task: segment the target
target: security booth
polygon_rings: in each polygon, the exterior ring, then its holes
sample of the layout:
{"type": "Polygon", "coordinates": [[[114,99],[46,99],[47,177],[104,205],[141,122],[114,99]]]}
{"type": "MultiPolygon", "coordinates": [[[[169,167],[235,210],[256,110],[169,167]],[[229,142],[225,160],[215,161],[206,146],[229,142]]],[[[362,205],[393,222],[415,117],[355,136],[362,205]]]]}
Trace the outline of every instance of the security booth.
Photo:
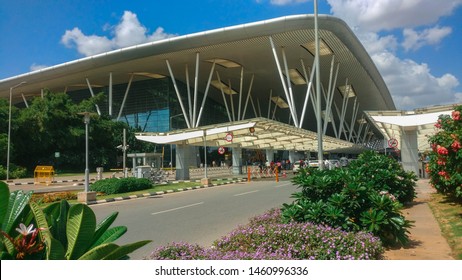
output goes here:
{"type": "Polygon", "coordinates": [[[34,171],[34,184],[40,184],[42,183],[48,185],[52,184],[52,183],[54,179],[54,170],[53,166],[43,166],[39,165],[38,167],[37,165],[34,171]]]}
{"type": "Polygon", "coordinates": [[[131,154],[127,154],[127,157],[132,159],[132,170],[133,176],[138,177],[138,172],[142,172],[140,174],[144,173],[147,169],[148,167],[151,168],[161,168],[162,157],[162,153],[129,153],[131,154]],[[141,166],[141,169],[136,167],[141,166]]]}

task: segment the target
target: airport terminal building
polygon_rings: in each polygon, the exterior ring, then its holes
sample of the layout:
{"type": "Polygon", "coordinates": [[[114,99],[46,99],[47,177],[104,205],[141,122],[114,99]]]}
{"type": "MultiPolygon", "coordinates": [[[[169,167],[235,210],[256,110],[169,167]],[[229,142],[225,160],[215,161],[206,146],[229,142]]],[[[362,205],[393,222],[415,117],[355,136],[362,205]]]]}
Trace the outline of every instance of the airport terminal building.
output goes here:
{"type": "MultiPolygon", "coordinates": [[[[177,179],[189,178],[188,167],[195,164],[197,146],[213,147],[220,151],[232,151],[232,164],[238,173],[242,162],[242,149],[264,151],[267,160],[272,161],[276,151],[285,151],[292,162],[318,150],[317,116],[321,117],[322,147],[324,152],[344,154],[358,153],[365,149],[383,149],[389,137],[372,116],[396,110],[387,86],[367,52],[349,27],[340,19],[325,15],[318,16],[319,44],[319,64],[320,84],[316,85],[315,16],[303,14],[278,18],[201,32],[133,46],[76,60],[9,78],[0,81],[0,98],[8,98],[13,86],[12,104],[24,107],[32,97],[43,95],[45,90],[68,93],[75,101],[82,100],[101,92],[105,94],[105,102],[94,109],[97,113],[111,116],[115,120],[121,120],[143,131],[136,136],[140,141],[176,145],[177,179]],[[321,93],[315,93],[318,85],[321,93]]],[[[416,144],[399,146],[405,160],[413,161],[417,154],[416,144]]],[[[418,128],[401,131],[414,135],[417,141],[418,128]]]]}

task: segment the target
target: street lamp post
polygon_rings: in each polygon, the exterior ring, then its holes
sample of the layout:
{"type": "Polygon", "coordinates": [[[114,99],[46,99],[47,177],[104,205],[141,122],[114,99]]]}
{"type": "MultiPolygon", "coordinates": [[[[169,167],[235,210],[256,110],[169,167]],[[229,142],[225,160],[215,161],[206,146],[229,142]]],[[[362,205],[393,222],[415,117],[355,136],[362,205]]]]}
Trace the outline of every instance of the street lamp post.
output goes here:
{"type": "Polygon", "coordinates": [[[18,87],[26,83],[25,81],[24,81],[20,83],[11,87],[10,86],[9,97],[9,111],[8,128],[8,132],[7,151],[7,162],[6,179],[8,182],[9,178],[9,173],[10,157],[10,153],[11,133],[11,128],[12,108],[12,97],[13,89],[18,87]]]}
{"type": "Polygon", "coordinates": [[[87,203],[87,205],[89,201],[95,201],[96,199],[96,192],[90,192],[89,189],[89,126],[91,113],[89,112],[83,112],[78,114],[83,115],[83,119],[85,126],[85,175],[84,192],[78,194],[78,201],[87,203]]]}

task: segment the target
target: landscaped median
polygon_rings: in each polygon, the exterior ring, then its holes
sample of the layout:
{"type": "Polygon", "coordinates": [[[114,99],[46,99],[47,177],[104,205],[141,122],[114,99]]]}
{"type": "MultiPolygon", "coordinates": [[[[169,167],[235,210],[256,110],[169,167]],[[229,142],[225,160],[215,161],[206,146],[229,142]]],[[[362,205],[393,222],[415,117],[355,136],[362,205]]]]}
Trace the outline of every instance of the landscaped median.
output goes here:
{"type": "MultiPolygon", "coordinates": [[[[164,184],[152,185],[149,180],[132,178],[122,179],[113,178],[98,181],[90,185],[91,190],[97,192],[97,201],[87,203],[90,204],[98,204],[124,200],[137,198],[148,197],[198,189],[207,187],[211,187],[245,181],[243,178],[236,178],[216,179],[212,180],[212,184],[208,186],[201,185],[200,181],[174,181],[164,184]],[[146,180],[149,182],[147,185],[146,180]]],[[[77,191],[68,191],[66,192],[59,192],[34,194],[32,198],[33,201],[45,203],[49,203],[65,199],[72,202],[77,200],[77,191]]]]}

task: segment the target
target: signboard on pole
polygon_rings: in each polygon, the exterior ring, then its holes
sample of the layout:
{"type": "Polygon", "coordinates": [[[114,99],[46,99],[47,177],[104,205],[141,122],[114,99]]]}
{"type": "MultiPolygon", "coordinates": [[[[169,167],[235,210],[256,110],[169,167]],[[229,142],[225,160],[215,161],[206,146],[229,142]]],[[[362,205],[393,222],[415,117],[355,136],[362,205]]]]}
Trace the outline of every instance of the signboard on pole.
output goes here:
{"type": "Polygon", "coordinates": [[[225,135],[225,140],[228,142],[232,142],[233,138],[233,134],[231,133],[227,133],[226,137],[225,135]]]}
{"type": "Polygon", "coordinates": [[[392,138],[388,140],[388,146],[391,148],[396,148],[398,145],[398,140],[394,138],[392,138]]]}
{"type": "Polygon", "coordinates": [[[221,145],[218,149],[218,153],[222,155],[225,153],[225,148],[222,146],[221,145]]]}

